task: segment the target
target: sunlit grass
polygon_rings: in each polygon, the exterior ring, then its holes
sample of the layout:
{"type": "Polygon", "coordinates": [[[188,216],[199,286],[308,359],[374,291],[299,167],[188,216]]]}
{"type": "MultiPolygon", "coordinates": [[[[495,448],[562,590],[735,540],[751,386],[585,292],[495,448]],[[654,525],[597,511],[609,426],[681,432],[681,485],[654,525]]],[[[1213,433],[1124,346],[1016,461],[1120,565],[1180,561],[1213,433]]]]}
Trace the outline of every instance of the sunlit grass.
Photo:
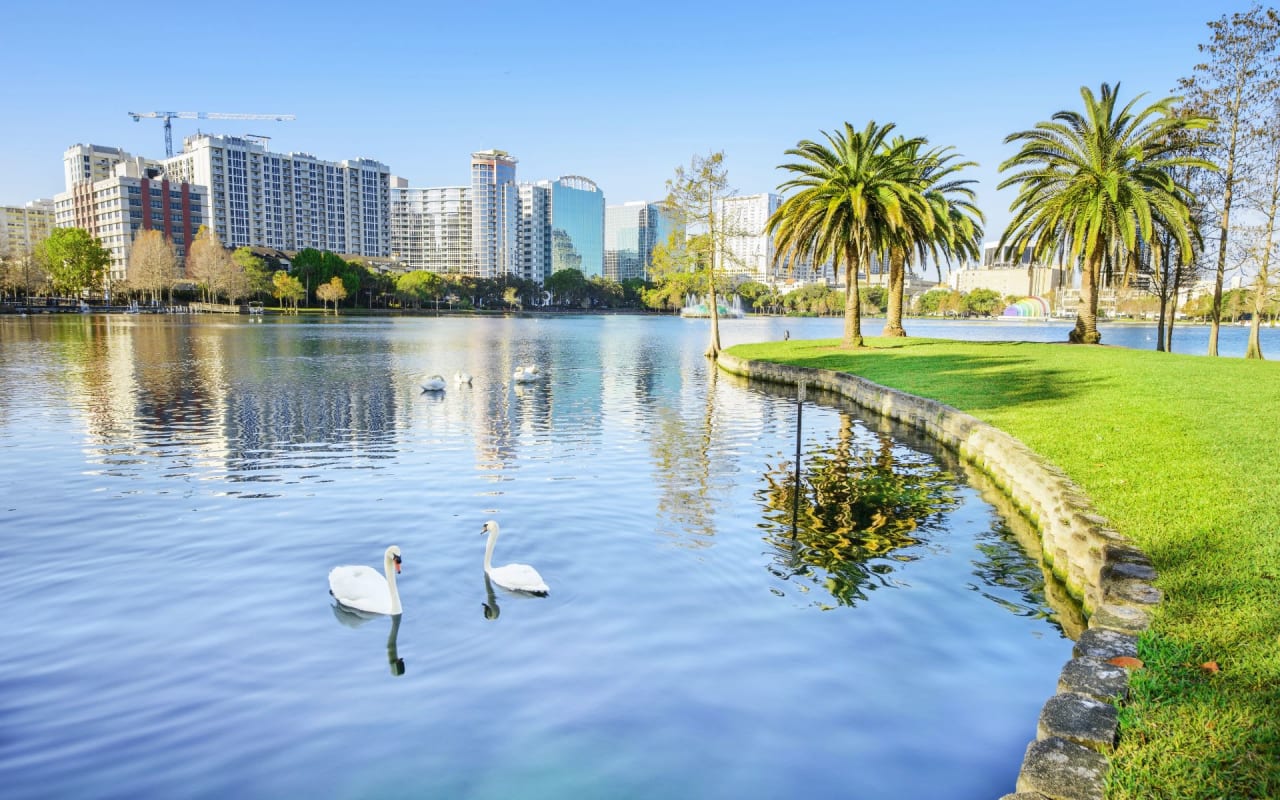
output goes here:
{"type": "Polygon", "coordinates": [[[1166,598],[1140,648],[1146,668],[1134,674],[1132,698],[1122,713],[1121,741],[1109,780],[1109,798],[1280,798],[1280,364],[1062,344],[965,342],[913,339],[868,339],[870,347],[856,351],[838,350],[836,341],[797,341],[737,346],[730,351],[741,357],[850,372],[881,384],[951,404],[1010,433],[1066,471],[1089,494],[1097,509],[1152,556],[1166,598]],[[1216,661],[1219,673],[1200,667],[1216,661]]]}

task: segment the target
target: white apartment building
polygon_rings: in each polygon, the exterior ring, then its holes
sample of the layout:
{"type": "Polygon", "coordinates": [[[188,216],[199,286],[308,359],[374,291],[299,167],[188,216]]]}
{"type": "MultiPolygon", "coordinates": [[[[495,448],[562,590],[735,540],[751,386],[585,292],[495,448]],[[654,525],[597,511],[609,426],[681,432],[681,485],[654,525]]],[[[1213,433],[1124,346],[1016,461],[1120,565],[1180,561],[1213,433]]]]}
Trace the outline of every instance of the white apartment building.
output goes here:
{"type": "Polygon", "coordinates": [[[416,188],[408,187],[402,179],[395,179],[390,192],[390,227],[391,255],[409,270],[425,270],[442,274],[469,274],[472,259],[471,200],[467,186],[416,188]]]}
{"type": "Polygon", "coordinates": [[[542,283],[551,275],[552,249],[551,191],[546,185],[524,183],[518,185],[518,200],[519,222],[517,232],[517,253],[516,275],[521,278],[542,283]]]}
{"type": "Polygon", "coordinates": [[[134,157],[122,149],[92,144],[76,144],[64,151],[64,183],[65,191],[70,191],[76,185],[82,183],[90,183],[114,177],[116,165],[134,157]]]}
{"type": "Polygon", "coordinates": [[[311,248],[352,255],[383,256],[390,255],[390,169],[386,164],[365,158],[331,163],[304,153],[273,153],[254,137],[215,136],[202,134],[185,138],[183,152],[162,162],[171,178],[208,187],[209,220],[224,246],[262,246],[292,251],[311,248]]]}
{"type": "Polygon", "coordinates": [[[772,286],[783,284],[800,284],[833,279],[830,264],[816,268],[807,260],[799,260],[793,265],[783,262],[776,265],[772,262],[777,251],[772,236],[766,231],[767,219],[781,204],[781,198],[772,192],[723,198],[721,205],[721,225],[724,232],[724,251],[718,254],[718,268],[740,280],[752,280],[772,286]]]}
{"type": "Polygon", "coordinates": [[[11,256],[21,256],[31,253],[38,244],[47,238],[55,223],[54,200],[42,199],[28,203],[24,206],[0,206],[0,257],[11,256]]]}
{"type": "MultiPolygon", "coordinates": [[[[142,230],[160,230],[172,242],[179,260],[184,259],[194,235],[206,221],[207,197],[204,186],[170,180],[157,169],[154,162],[122,154],[125,158],[114,164],[112,176],[90,181],[80,181],[56,196],[53,203],[56,227],[79,227],[93,235],[110,254],[108,282],[125,280],[131,246],[137,233],[142,230]]],[[[79,155],[73,147],[67,154],[68,160],[79,155]]]]}
{"type": "Polygon", "coordinates": [[[473,261],[469,275],[482,278],[497,278],[517,272],[519,210],[516,171],[517,160],[505,151],[493,149],[471,153],[472,248],[473,261]]]}

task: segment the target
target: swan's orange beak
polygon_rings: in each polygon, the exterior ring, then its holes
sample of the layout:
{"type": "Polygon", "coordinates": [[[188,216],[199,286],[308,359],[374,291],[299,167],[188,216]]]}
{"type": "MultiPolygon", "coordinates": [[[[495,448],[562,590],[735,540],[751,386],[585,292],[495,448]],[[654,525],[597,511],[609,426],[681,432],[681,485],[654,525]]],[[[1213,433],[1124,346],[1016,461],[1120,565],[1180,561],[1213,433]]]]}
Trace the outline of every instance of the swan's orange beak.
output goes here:
{"type": "Polygon", "coordinates": [[[401,574],[401,556],[395,556],[394,561],[396,574],[401,574]]]}

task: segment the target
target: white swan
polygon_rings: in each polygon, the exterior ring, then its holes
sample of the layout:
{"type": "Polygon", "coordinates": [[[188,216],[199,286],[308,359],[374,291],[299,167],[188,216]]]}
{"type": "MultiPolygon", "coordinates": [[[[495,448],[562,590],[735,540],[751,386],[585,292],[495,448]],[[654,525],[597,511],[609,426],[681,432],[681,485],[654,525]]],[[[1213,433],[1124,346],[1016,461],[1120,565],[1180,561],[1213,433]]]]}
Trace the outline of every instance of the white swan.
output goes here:
{"type": "Polygon", "coordinates": [[[472,374],[465,372],[459,371],[454,374],[455,382],[459,385],[472,383],[472,374]]]}
{"type": "Polygon", "coordinates": [[[524,366],[523,368],[525,372],[536,376],[540,375],[540,370],[537,364],[532,364],[532,363],[524,366]]]}
{"type": "Polygon", "coordinates": [[[494,520],[488,520],[481,530],[489,535],[484,560],[484,571],[494,582],[505,589],[539,595],[548,595],[549,588],[534,568],[524,564],[511,564],[495,567],[490,564],[494,548],[499,532],[499,524],[494,520]]]}
{"type": "Polygon", "coordinates": [[[517,382],[532,382],[538,380],[539,377],[537,373],[531,372],[525,367],[517,367],[513,375],[513,379],[517,382]]]}
{"type": "Polygon", "coordinates": [[[421,385],[423,391],[431,392],[444,390],[446,384],[444,378],[437,374],[428,377],[424,379],[421,385]]]}
{"type": "Polygon", "coordinates": [[[396,585],[396,575],[401,571],[401,551],[393,544],[384,553],[384,571],[385,577],[369,566],[338,566],[329,572],[330,592],[341,605],[354,610],[377,614],[397,615],[403,613],[396,585]]]}

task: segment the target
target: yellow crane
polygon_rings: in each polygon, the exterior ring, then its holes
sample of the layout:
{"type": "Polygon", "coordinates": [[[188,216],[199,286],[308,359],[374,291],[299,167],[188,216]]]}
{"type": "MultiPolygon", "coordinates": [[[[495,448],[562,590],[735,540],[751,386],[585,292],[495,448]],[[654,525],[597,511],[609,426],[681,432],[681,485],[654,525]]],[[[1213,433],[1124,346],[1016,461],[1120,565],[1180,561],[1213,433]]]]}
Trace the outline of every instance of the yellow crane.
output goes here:
{"type": "Polygon", "coordinates": [[[176,111],[129,112],[127,114],[132,117],[135,122],[145,118],[163,119],[164,124],[166,157],[171,157],[173,153],[171,119],[251,120],[293,121],[297,117],[292,114],[256,114],[176,111]]]}

